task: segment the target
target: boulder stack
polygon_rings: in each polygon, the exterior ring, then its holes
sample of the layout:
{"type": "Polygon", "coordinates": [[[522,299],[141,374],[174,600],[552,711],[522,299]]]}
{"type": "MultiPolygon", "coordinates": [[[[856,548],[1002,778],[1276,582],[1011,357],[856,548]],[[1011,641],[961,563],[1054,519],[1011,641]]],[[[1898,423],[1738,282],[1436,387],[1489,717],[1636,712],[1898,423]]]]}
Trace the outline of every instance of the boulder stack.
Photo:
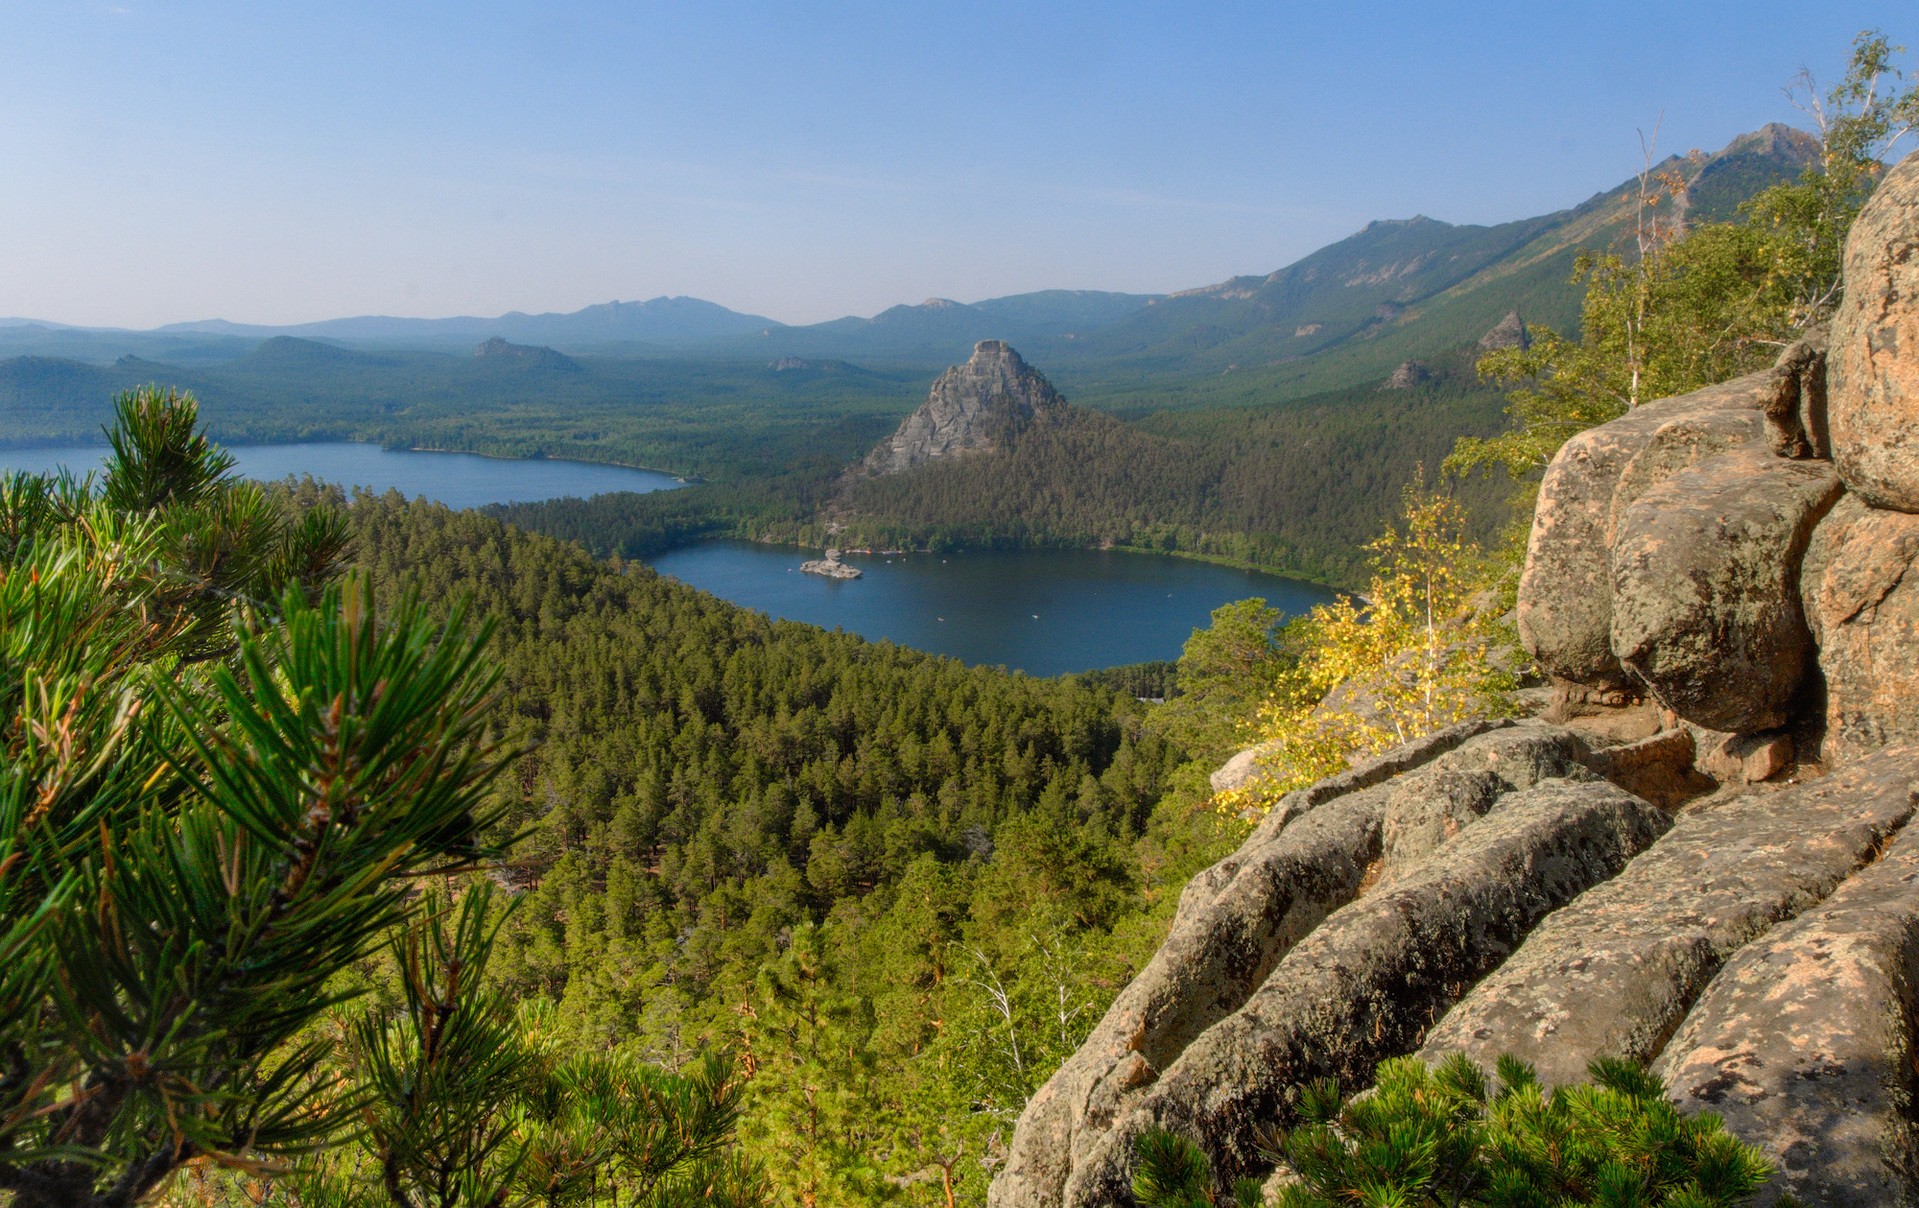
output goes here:
{"type": "Polygon", "coordinates": [[[1919,554],[1919,269],[1919,159],[1908,159],[1888,175],[1853,229],[1846,252],[1846,296],[1830,332],[1789,347],[1772,370],[1650,405],[1569,440],[1545,473],[1517,615],[1523,642],[1571,695],[1620,688],[1643,692],[1685,722],[1713,732],[1747,735],[1794,725],[1822,735],[1826,760],[1843,760],[1919,733],[1919,588],[1905,585],[1904,571],[1919,554]]]}
{"type": "MultiPolygon", "coordinates": [[[[1166,941],[1080,1048],[1028,1102],[988,1199],[997,1208],[1129,1204],[1134,1140],[1150,1126],[1172,1128],[1200,1145],[1219,1179],[1266,1172],[1261,1139],[1295,1120],[1301,1087],[1328,1075],[1357,1091],[1388,1056],[1523,1056],[1552,1084],[1580,1078],[1595,1056],[1645,1060],[1684,1110],[1719,1112],[1735,1134],[1770,1154],[1779,1173],[1761,1203],[1790,1194],[1806,1205],[1919,1204],[1919,826],[1919,509],[1919,155],[1890,171],[1854,228],[1846,252],[1846,299],[1830,330],[1788,347],[1772,369],[1640,408],[1569,440],[1544,475],[1517,602],[1520,637],[1556,686],[1547,720],[1472,723],[1428,736],[1282,799],[1238,851],[1189,883],[1166,941]]],[[[1230,782],[1258,751],[1220,771],[1230,782]]]]}

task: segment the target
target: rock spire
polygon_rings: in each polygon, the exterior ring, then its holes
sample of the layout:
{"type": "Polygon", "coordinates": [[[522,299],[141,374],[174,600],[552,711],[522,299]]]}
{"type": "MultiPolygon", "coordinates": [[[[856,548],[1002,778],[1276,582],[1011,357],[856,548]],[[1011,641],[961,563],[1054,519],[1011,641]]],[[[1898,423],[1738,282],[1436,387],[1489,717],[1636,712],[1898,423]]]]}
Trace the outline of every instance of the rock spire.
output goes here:
{"type": "Polygon", "coordinates": [[[1011,346],[1000,340],[980,341],[966,364],[949,368],[934,382],[926,402],[906,418],[892,436],[874,448],[861,465],[862,472],[876,476],[900,472],[931,460],[996,449],[1005,438],[1039,416],[1063,407],[1064,402],[1045,377],[1029,366],[1011,346]]]}

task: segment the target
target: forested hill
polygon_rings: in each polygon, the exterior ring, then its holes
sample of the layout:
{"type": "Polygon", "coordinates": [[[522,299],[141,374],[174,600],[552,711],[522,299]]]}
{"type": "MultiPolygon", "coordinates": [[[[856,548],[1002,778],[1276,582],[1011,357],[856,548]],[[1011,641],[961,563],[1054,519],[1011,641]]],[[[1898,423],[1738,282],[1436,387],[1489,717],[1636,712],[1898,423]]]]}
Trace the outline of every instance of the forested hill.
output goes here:
{"type": "MultiPolygon", "coordinates": [[[[821,517],[831,530],[808,532],[813,539],[880,548],[947,548],[1034,545],[1134,547],[1226,558],[1340,583],[1356,582],[1364,570],[1363,546],[1396,512],[1401,487],[1427,469],[1435,472],[1457,436],[1498,430],[1501,401],[1472,376],[1469,357],[1460,354],[1435,363],[1423,381],[1402,390],[1370,385],[1276,407],[1167,412],[1133,424],[1070,403],[1039,410],[1023,423],[1004,425],[983,448],[935,459],[884,475],[849,474],[821,517]]],[[[1500,490],[1485,481],[1463,483],[1487,532],[1501,521],[1500,490]]]]}
{"type": "MultiPolygon", "coordinates": [[[[488,512],[523,528],[571,541],[596,554],[644,557],[700,537],[731,535],[774,541],[893,548],[1120,546],[1227,559],[1344,586],[1364,579],[1365,544],[1397,513],[1400,489],[1423,471],[1432,480],[1457,436],[1496,433],[1503,421],[1503,398],[1475,378],[1464,353],[1431,362],[1428,379],[1401,391],[1368,385],[1269,406],[1184,409],[1125,420],[1069,404],[993,451],[923,465],[903,473],[849,480],[833,471],[763,483],[716,484],[645,495],[625,494],[498,506],[488,512]]],[[[1506,487],[1482,476],[1454,486],[1470,502],[1478,536],[1487,536],[1503,523],[1506,487]]]]}
{"type": "Polygon", "coordinates": [[[537,745],[509,786],[517,826],[531,829],[506,876],[520,893],[496,969],[515,993],[557,1001],[565,1031],[587,1042],[636,1039],[666,1059],[713,1040],[740,1047],[760,1077],[743,1135],[787,1179],[830,1150],[876,1177],[921,1171],[958,1145],[971,1157],[970,1202],[984,1186],[977,1162],[1032,1088],[1073,1045],[1160,932],[1176,886],[1219,839],[1213,822],[1166,796],[1177,752],[1147,727],[1138,702],[1070,680],[1037,680],[791,623],[774,622],[633,566],[594,562],[574,547],[485,518],[391,496],[359,498],[348,511],[358,559],[388,595],[412,587],[437,611],[467,593],[501,624],[495,641],[511,734],[537,745]],[[810,1134],[785,1115],[808,1079],[834,1087],[831,1108],[810,1134]],[[794,1010],[816,1010],[831,1023],[827,1055],[807,1054],[794,1010]],[[796,1006],[765,979],[792,975],[805,1002],[796,1006]]]}
{"type": "MultiPolygon", "coordinates": [[[[1468,344],[1515,308],[1532,321],[1569,333],[1576,328],[1583,289],[1571,281],[1577,254],[1630,242],[1642,201],[1640,181],[1633,177],[1565,211],[1488,226],[1457,225],[1425,217],[1377,222],[1268,275],[1240,277],[1175,294],[1122,320],[1070,341],[1027,347],[1028,355],[1055,368],[1055,378],[1073,396],[1117,409],[1127,395],[1166,404],[1170,376],[1179,391],[1241,399],[1298,397],[1386,378],[1396,364],[1468,344]]],[[[1759,190],[1796,176],[1817,159],[1818,141],[1806,133],[1775,123],[1735,139],[1718,152],[1670,157],[1652,168],[1655,187],[1663,173],[1687,184],[1679,203],[1690,218],[1722,220],[1759,190]]]]}
{"type": "Polygon", "coordinates": [[[681,474],[727,479],[774,474],[809,465],[833,466],[860,453],[897,421],[924,388],[924,371],[873,370],[835,361],[785,363],[567,357],[544,347],[497,354],[357,350],[303,338],[275,337],[221,363],[178,365],[125,357],[106,365],[40,356],[0,361],[0,442],[97,441],[116,392],[154,381],[194,392],[211,435],[227,443],[342,438],[509,456],[547,456],[647,466],[681,474]]]}

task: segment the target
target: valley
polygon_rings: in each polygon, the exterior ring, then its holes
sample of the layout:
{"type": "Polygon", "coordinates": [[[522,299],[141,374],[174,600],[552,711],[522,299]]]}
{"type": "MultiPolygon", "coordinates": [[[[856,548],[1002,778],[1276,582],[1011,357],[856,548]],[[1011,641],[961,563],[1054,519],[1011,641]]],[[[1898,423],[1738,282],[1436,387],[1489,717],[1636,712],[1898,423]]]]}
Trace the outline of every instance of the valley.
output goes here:
{"type": "MultiPolygon", "coordinates": [[[[1815,189],[1820,140],[1775,124],[1548,213],[1488,225],[1385,219],[1278,269],[1156,294],[1057,288],[791,326],[686,296],[487,317],[354,316],[279,327],[212,320],[137,331],[0,321],[1,839],[27,854],[0,883],[0,999],[14,1115],[1,1125],[0,1201],[212,1208],[421,1208],[1256,1205],[1277,1165],[1319,1177],[1349,1150],[1414,1183],[1445,1160],[1508,1165],[1473,1188],[1713,1185],[1684,1203],[1733,1205],[1773,1175],[1779,1130],[1730,1138],[1669,1101],[1654,1067],[1720,963],[1760,951],[1845,879],[1919,919],[1899,830],[1913,810],[1900,730],[1910,669],[1859,653],[1909,620],[1852,598],[1911,602],[1864,571],[1851,532],[1910,562],[1906,507],[1857,500],[1844,457],[1876,443],[1828,424],[1826,300],[1802,305],[1834,227],[1789,228],[1743,203],[1815,189]],[[1531,1149],[1486,1141],[1487,1077],[1461,1059],[1435,1075],[1448,1097],[1342,1098],[1400,1077],[1461,1010],[1557,1078],[1619,1092],[1531,1149]],[[1519,1019],[1514,1002],[1628,1020],[1637,1049],[1519,1019]],[[1820,761],[1822,737],[1872,749],[1863,823],[1820,761]],[[1579,961],[1617,958],[1656,993],[1588,992],[1579,961]],[[1444,1119],[1365,1143],[1361,1116],[1440,1103],[1444,1119]],[[1647,315],[1677,352],[1646,359],[1647,315]],[[1683,399],[1639,399],[1642,370],[1683,399]],[[1567,438],[1588,455],[1542,469],[1567,438]]],[[[1523,1069],[1458,1039],[1540,1118],[1559,1110],[1523,1069]]],[[[1881,1019],[1909,1006],[1893,979],[1863,997],[1881,1019]]]]}
{"type": "MultiPolygon", "coordinates": [[[[1457,437],[1490,435],[1503,427],[1504,390],[1473,372],[1479,341],[1513,316],[1564,332],[1576,325],[1581,288],[1571,280],[1579,251],[1608,249],[1626,236],[1638,185],[1630,181],[1562,211],[1486,228],[1423,219],[1380,221],[1279,271],[1158,296],[1057,289],[963,304],[943,299],[797,328],[685,298],[594,306],[576,313],[434,320],[346,319],[277,329],[213,322],[136,332],[0,323],[0,412],[0,443],[44,443],[96,439],[113,392],[154,381],[194,391],[213,436],[234,443],[332,440],[653,467],[696,483],[675,495],[521,508],[513,521],[609,552],[642,557],[713,535],[823,546],[835,540],[833,509],[847,497],[838,477],[915,408],[933,378],[983,340],[1007,341],[1076,406],[999,454],[857,485],[850,544],[921,549],[1116,546],[1217,559],[1348,587],[1365,569],[1357,550],[1393,513],[1398,487],[1422,471],[1432,478],[1457,437]],[[1417,360],[1423,371],[1399,390],[1395,368],[1417,360]]],[[[1688,181],[1689,213],[1713,218],[1806,163],[1807,136],[1772,125],[1709,155],[1669,159],[1660,168],[1688,181]]],[[[1484,538],[1500,528],[1504,487],[1483,477],[1462,483],[1484,538]]]]}

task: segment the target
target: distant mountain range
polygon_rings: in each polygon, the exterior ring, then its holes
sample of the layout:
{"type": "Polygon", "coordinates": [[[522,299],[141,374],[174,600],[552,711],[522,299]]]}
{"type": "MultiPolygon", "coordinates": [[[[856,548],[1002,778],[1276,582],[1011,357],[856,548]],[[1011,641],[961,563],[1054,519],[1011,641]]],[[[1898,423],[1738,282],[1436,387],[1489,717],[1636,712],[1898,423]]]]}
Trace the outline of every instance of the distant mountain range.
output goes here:
{"type": "Polygon", "coordinates": [[[762,317],[738,313],[720,305],[690,297],[661,297],[642,302],[607,302],[569,313],[528,314],[515,312],[492,318],[468,317],[425,319],[372,316],[338,319],[285,327],[246,326],[220,320],[170,325],[157,330],[168,333],[187,332],[264,337],[274,335],[396,344],[419,341],[435,345],[498,337],[521,343],[583,345],[629,342],[670,347],[704,342],[763,329],[774,321],[762,317]]]}
{"type": "MultiPolygon", "coordinates": [[[[367,316],[273,328],[211,320],[131,333],[0,319],[0,356],[27,354],[102,361],[129,354],[181,365],[233,360],[270,337],[291,336],[355,346],[452,350],[493,338],[585,356],[696,356],[768,362],[806,357],[931,366],[961,362],[980,339],[1005,339],[1076,387],[1170,375],[1257,374],[1271,391],[1293,393],[1382,379],[1403,360],[1469,344],[1511,312],[1569,331],[1577,322],[1579,292],[1569,279],[1579,249],[1609,246],[1626,232],[1635,209],[1635,182],[1630,180],[1567,210],[1492,226],[1456,225],[1426,217],[1377,222],[1282,269],[1165,295],[1050,290],[966,303],[937,298],[875,314],[795,327],[686,296],[600,304],[574,313],[424,319],[367,316]]],[[[1795,175],[1812,161],[1818,146],[1809,134],[1776,124],[1738,138],[1716,154],[1670,159],[1661,165],[1689,181],[1683,204],[1691,215],[1723,218],[1761,187],[1795,175]]]]}
{"type": "MultiPolygon", "coordinates": [[[[1339,353],[1370,366],[1356,378],[1378,376],[1408,356],[1472,342],[1515,309],[1533,321],[1570,331],[1577,326],[1580,291],[1569,280],[1579,250],[1608,248],[1631,231],[1637,204],[1637,180],[1629,180],[1568,210],[1493,226],[1454,225],[1425,217],[1371,223],[1361,231],[1275,272],[1177,293],[1092,333],[1054,359],[1120,361],[1144,368],[1233,369],[1287,365],[1339,353]]],[[[1736,139],[1717,154],[1667,160],[1658,167],[1678,172],[1689,182],[1683,201],[1689,215],[1718,219],[1733,214],[1739,203],[1772,183],[1797,176],[1817,156],[1817,142],[1808,134],[1776,124],[1736,139]]]]}

